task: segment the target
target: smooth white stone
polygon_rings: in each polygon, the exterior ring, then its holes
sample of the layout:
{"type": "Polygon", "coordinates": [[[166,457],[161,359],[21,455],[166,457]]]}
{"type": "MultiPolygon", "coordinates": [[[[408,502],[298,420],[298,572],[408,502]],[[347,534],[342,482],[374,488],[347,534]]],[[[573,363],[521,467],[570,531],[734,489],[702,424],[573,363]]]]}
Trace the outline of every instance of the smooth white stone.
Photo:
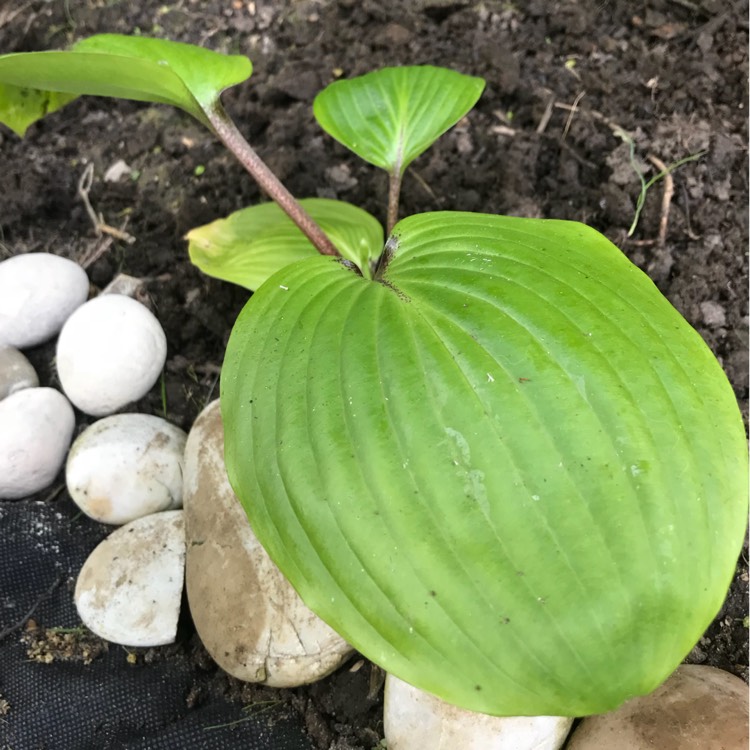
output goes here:
{"type": "Polygon", "coordinates": [[[79,616],[87,627],[102,638],[125,646],[150,647],[171,643],[175,640],[183,587],[185,548],[183,510],[158,513],[140,518],[116,530],[96,547],[82,567],[77,582],[74,597],[79,616]]]}
{"type": "Polygon", "coordinates": [[[186,563],[186,588],[194,624],[208,652],[225,671],[242,680],[264,683],[274,687],[292,687],[316,681],[336,669],[353,650],[347,643],[306,606],[264,550],[253,533],[243,509],[229,484],[223,460],[224,441],[219,402],[214,400],[199,416],[189,434],[185,454],[184,498],[187,552],[186,563]]]}
{"type": "Polygon", "coordinates": [[[122,177],[132,175],[132,170],[124,160],[120,159],[113,163],[106,171],[103,178],[105,182],[116,182],[120,181],[122,177]]]}
{"type": "Polygon", "coordinates": [[[29,253],[12,257],[0,263],[0,346],[12,346],[18,348],[25,348],[45,342],[58,333],[66,320],[88,297],[89,283],[85,271],[76,263],[68,259],[46,253],[29,253]]]}
{"type": "Polygon", "coordinates": [[[37,374],[30,362],[20,351],[12,347],[0,347],[0,400],[18,391],[28,388],[38,387],[39,383],[37,374]]]}
{"type": "Polygon", "coordinates": [[[53,388],[26,388],[0,400],[0,499],[23,498],[44,489],[50,485],[60,470],[70,443],[75,425],[75,419],[72,407],[62,394],[53,388]]]}
{"type": "Polygon", "coordinates": [[[573,722],[573,718],[544,716],[522,717],[498,717],[469,711],[453,706],[426,692],[420,690],[388,673],[386,677],[384,708],[384,732],[389,750],[458,750],[558,750],[564,743],[573,722]]]}
{"type": "Polygon", "coordinates": [[[702,665],[682,665],[654,693],[632,699],[613,712],[584,718],[572,734],[566,747],[570,750],[725,750],[748,750],[748,686],[738,677],[716,668],[702,665]]]}
{"type": "Polygon", "coordinates": [[[99,416],[110,414],[145,395],[158,379],[166,360],[166,337],[157,319],[145,306],[128,297],[109,293],[89,301],[77,310],[66,322],[60,334],[57,347],[56,365],[63,390],[74,405],[88,414],[99,416]]]}
{"type": "Polygon", "coordinates": [[[182,483],[184,447],[187,436],[184,431],[159,417],[142,414],[118,414],[97,421],[78,436],[70,450],[66,466],[66,482],[70,496],[86,515],[102,523],[122,524],[152,513],[182,507],[182,483]]]}

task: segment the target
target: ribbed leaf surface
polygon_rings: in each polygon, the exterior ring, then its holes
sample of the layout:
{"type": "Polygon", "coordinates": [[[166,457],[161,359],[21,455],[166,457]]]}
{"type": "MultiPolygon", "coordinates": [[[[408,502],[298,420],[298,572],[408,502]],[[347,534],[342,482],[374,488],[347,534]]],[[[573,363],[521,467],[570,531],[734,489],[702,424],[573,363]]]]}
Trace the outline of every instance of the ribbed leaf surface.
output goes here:
{"type": "MultiPolygon", "coordinates": [[[[192,45],[158,39],[112,34],[94,35],[78,42],[72,50],[7,54],[0,56],[0,84],[6,84],[5,97],[0,89],[0,121],[14,128],[13,121],[6,113],[22,98],[28,97],[24,129],[34,120],[28,118],[40,109],[34,102],[40,94],[25,94],[29,90],[42,92],[41,96],[53,99],[52,92],[69,94],[68,101],[78,95],[109,96],[178,106],[208,126],[206,112],[214,105],[223,89],[246,80],[251,75],[252,65],[246,57],[224,55],[192,45]]],[[[54,109],[49,108],[39,112],[40,117],[54,109]]]]}
{"type": "Polygon", "coordinates": [[[221,397],[229,475],[259,538],[309,606],[373,661],[394,674],[455,704],[477,711],[509,715],[582,715],[610,710],[631,696],[649,692],[672,672],[716,615],[730,582],[746,525],[747,472],[744,432],[731,388],[710,351],[649,280],[600,234],[578,223],[439,212],[411,217],[396,225],[393,256],[380,280],[364,280],[333,259],[311,258],[277,272],[251,299],[232,332],[223,372],[221,397]]]}
{"type": "MultiPolygon", "coordinates": [[[[318,255],[318,251],[275,203],[265,203],[240,210],[225,218],[191,230],[187,235],[191,260],[203,273],[252,289],[257,289],[269,276],[290,263],[318,255]]],[[[366,277],[370,277],[370,264],[381,254],[383,242],[383,228],[375,218],[363,210],[346,202],[327,199],[304,199],[299,202],[328,235],[343,257],[355,263],[366,277]]]]}
{"type": "Polygon", "coordinates": [[[365,160],[392,173],[402,174],[410,162],[424,151],[441,135],[460,120],[474,105],[483,91],[485,83],[482,79],[465,75],[448,69],[431,66],[405,66],[381,69],[356,78],[336,81],[319,93],[314,102],[314,116],[326,132],[365,160]]]}

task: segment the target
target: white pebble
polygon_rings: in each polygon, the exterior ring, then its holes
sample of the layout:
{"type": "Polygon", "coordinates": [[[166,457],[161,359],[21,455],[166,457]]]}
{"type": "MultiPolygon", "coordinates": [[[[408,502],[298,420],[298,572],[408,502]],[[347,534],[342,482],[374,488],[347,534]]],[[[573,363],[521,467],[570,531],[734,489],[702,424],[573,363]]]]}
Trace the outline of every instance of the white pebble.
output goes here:
{"type": "Polygon", "coordinates": [[[125,646],[150,647],[171,643],[175,640],[184,580],[185,541],[182,511],[176,510],[140,518],[116,530],[95,548],[82,567],[77,582],[74,597],[79,616],[87,627],[102,638],[125,646]]]}
{"type": "Polygon", "coordinates": [[[69,453],[66,468],[66,481],[70,496],[83,512],[100,523],[123,524],[140,517],[161,511],[182,507],[182,487],[183,457],[186,435],[184,431],[159,417],[142,414],[118,414],[99,420],[85,430],[75,441],[69,453]]]}
{"type": "Polygon", "coordinates": [[[88,297],[89,283],[85,271],[73,261],[46,253],[29,253],[12,257],[0,263],[0,346],[12,346],[18,348],[25,348],[45,342],[58,333],[66,320],[88,297]]]}
{"type": "Polygon", "coordinates": [[[30,362],[20,351],[12,347],[0,347],[0,400],[20,390],[38,386],[39,382],[37,374],[30,362]]]}
{"type": "Polygon", "coordinates": [[[145,306],[130,298],[121,295],[109,294],[93,299],[78,309],[66,322],[60,334],[57,347],[56,365],[63,390],[74,405],[88,414],[99,416],[110,414],[145,395],[158,379],[166,360],[166,337],[157,319],[145,306]]]}
{"type": "Polygon", "coordinates": [[[185,453],[185,517],[187,548],[186,565],[186,589],[194,623],[204,646],[221,667],[234,677],[275,687],[293,687],[318,680],[336,669],[354,649],[306,606],[254,536],[243,509],[229,484],[223,460],[223,432],[219,401],[214,401],[200,414],[190,432],[185,453]]]}
{"type": "Polygon", "coordinates": [[[543,716],[521,717],[498,717],[469,711],[453,706],[426,692],[420,690],[388,673],[386,678],[384,708],[384,732],[389,750],[458,750],[558,750],[564,743],[573,722],[572,718],[543,716]]]}
{"type": "Polygon", "coordinates": [[[105,182],[119,182],[125,175],[129,176],[132,174],[132,170],[124,160],[120,159],[112,164],[105,173],[103,178],[105,182]]]}
{"type": "Polygon", "coordinates": [[[13,499],[25,497],[44,489],[50,485],[60,470],[70,443],[75,424],[73,409],[63,395],[53,388],[25,388],[0,401],[0,499],[13,499]]]}

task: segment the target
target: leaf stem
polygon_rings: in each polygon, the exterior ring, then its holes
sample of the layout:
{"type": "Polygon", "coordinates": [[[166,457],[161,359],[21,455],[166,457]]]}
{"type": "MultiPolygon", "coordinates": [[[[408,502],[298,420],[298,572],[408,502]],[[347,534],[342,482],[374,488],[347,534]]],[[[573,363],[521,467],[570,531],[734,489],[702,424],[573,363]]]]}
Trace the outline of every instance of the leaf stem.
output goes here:
{"type": "Polygon", "coordinates": [[[338,256],[339,252],[321,228],[304,209],[262,160],[240,132],[218,101],[206,114],[216,135],[235,156],[260,186],[280,207],[306,236],[320,253],[324,255],[338,256]]]}
{"type": "Polygon", "coordinates": [[[401,181],[402,177],[400,169],[396,168],[393,172],[389,174],[389,188],[387,218],[387,235],[389,235],[398,220],[399,202],[400,197],[401,181]]]}

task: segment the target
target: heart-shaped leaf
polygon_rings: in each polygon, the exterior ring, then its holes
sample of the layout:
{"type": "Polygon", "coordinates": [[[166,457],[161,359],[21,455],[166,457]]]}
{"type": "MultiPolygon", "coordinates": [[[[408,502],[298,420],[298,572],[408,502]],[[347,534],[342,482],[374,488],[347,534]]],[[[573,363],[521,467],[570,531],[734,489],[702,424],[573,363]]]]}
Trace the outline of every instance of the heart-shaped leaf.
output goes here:
{"type": "Polygon", "coordinates": [[[117,97],[149,102],[171,104],[184,110],[209,127],[208,113],[212,111],[222,90],[246,80],[252,72],[252,65],[246,57],[236,55],[228,56],[192,45],[159,39],[112,34],[91,36],[77,43],[72,50],[7,54],[0,56],[0,83],[16,88],[9,97],[0,97],[0,121],[12,126],[7,113],[19,96],[17,89],[30,89],[44,92],[41,96],[49,96],[49,92],[58,92],[70,95],[91,95],[117,97]]]}
{"type": "Polygon", "coordinates": [[[326,132],[365,160],[394,174],[401,175],[409,164],[472,108],[483,91],[485,83],[482,79],[465,75],[452,70],[431,66],[407,66],[386,68],[351,79],[336,81],[317,95],[314,102],[314,116],[326,132]]]}
{"type": "Polygon", "coordinates": [[[704,343],[644,275],[601,235],[578,223],[439,212],[414,216],[399,223],[388,247],[396,247],[383,275],[367,281],[331,258],[309,258],[279,271],[251,298],[229,338],[221,392],[228,472],[259,539],[308,605],[370,659],[403,679],[467,709],[502,715],[582,715],[610,710],[630,697],[652,691],[681,661],[717,613],[731,579],[747,519],[747,467],[744,433],[734,395],[720,367],[704,343]]]}
{"type": "MultiPolygon", "coordinates": [[[[191,230],[188,234],[190,259],[203,273],[255,290],[276,271],[296,261],[317,255],[318,251],[275,203],[265,203],[240,210],[225,218],[191,230]]],[[[342,256],[356,264],[366,278],[370,277],[370,264],[378,258],[383,249],[383,230],[378,221],[366,211],[346,202],[318,198],[300,200],[301,204],[328,235],[342,256]]]]}

